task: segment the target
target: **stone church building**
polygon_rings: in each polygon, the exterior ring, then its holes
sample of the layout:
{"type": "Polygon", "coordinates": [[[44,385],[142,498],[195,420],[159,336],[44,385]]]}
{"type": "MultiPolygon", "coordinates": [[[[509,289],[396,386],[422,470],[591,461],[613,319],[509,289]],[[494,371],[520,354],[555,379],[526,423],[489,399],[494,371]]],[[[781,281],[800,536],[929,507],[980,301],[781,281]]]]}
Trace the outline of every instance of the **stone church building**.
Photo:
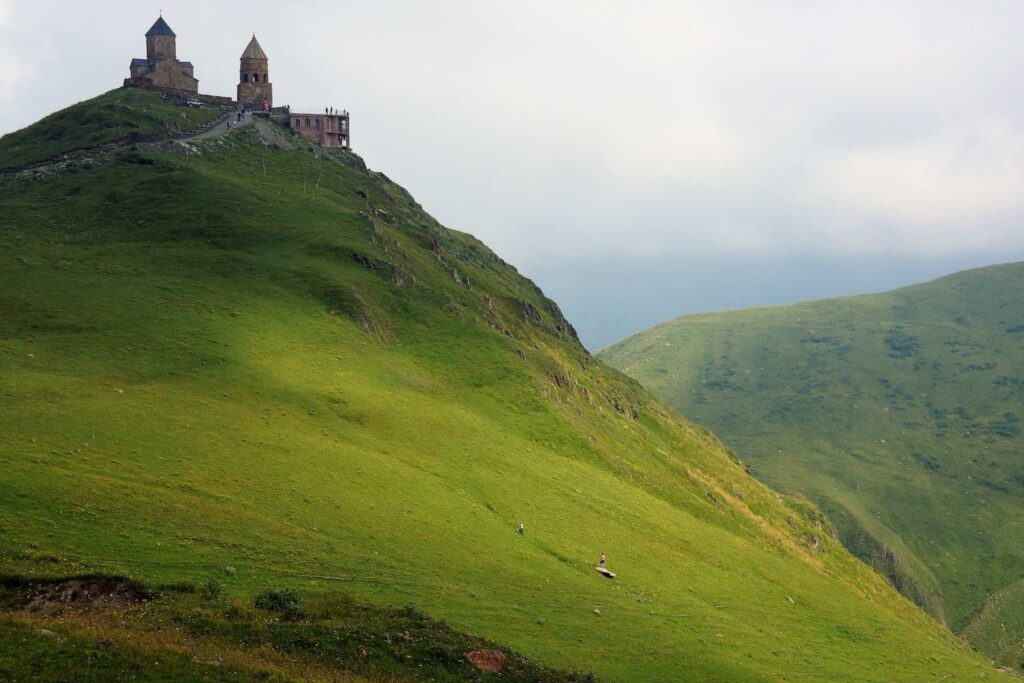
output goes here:
{"type": "Polygon", "coordinates": [[[198,81],[194,76],[194,66],[189,62],[178,60],[176,54],[176,35],[161,15],[146,34],[147,57],[132,59],[130,66],[130,77],[125,80],[125,85],[146,86],[198,94],[198,81]]]}
{"type": "Polygon", "coordinates": [[[269,77],[269,60],[254,34],[240,57],[238,82],[235,99],[199,94],[193,66],[190,62],[178,61],[176,53],[176,35],[161,15],[146,34],[147,55],[145,59],[137,58],[131,61],[129,78],[125,79],[123,86],[162,90],[210,104],[233,105],[247,109],[258,116],[295,130],[298,134],[323,146],[350,149],[350,117],[347,111],[328,108],[321,110],[294,110],[290,107],[273,107],[273,86],[269,77]]]}

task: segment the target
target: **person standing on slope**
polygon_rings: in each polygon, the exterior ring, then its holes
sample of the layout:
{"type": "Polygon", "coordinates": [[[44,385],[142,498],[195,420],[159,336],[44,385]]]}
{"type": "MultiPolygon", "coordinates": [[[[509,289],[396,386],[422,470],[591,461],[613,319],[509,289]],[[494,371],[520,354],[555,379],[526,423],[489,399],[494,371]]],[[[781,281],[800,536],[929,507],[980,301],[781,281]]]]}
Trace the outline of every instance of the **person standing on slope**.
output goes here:
{"type": "Polygon", "coordinates": [[[521,520],[518,527],[518,534],[522,536],[525,534],[525,529],[524,524],[521,520]]]}
{"type": "Polygon", "coordinates": [[[599,562],[599,566],[603,567],[606,563],[606,557],[604,553],[602,552],[600,556],[599,562]]]}

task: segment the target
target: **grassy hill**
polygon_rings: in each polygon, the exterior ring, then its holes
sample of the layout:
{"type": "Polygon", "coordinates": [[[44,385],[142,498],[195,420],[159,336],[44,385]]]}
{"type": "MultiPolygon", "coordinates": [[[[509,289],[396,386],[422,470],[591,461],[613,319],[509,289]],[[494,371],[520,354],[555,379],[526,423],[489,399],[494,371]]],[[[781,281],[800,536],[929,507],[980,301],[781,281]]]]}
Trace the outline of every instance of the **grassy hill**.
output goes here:
{"type": "MultiPolygon", "coordinates": [[[[617,344],[599,354],[694,419],[709,426],[748,461],[759,476],[777,488],[815,500],[836,523],[847,546],[885,573],[906,593],[991,655],[1006,651],[1005,640],[1018,645],[1024,633],[1018,611],[987,624],[974,623],[976,613],[990,622],[1000,605],[1020,605],[1024,558],[1024,463],[1020,420],[1024,415],[1024,263],[970,271],[888,293],[760,309],[688,316],[662,324],[617,344]]],[[[1019,667],[1022,661],[1020,648],[1001,660],[1019,667]]]]}
{"type": "Polygon", "coordinates": [[[221,108],[209,106],[198,108],[178,106],[173,99],[167,100],[142,90],[126,89],[111,92],[52,114],[29,127],[0,137],[0,168],[16,168],[29,164],[43,162],[58,156],[113,143],[156,139],[198,128],[218,118],[224,113],[221,108]]]}
{"type": "MultiPolygon", "coordinates": [[[[439,226],[406,192],[350,153],[330,153],[261,125],[194,145],[131,145],[44,173],[6,173],[0,179],[0,469],[0,572],[29,578],[91,572],[122,575],[149,585],[219,583],[229,599],[245,601],[268,589],[294,590],[311,602],[337,590],[377,606],[408,604],[464,633],[513,648],[542,665],[594,673],[599,680],[696,681],[832,680],[856,681],[993,680],[1001,674],[843,550],[817,509],[758,484],[717,440],[584,351],[554,303],[474,237],[439,226]],[[619,578],[609,582],[593,570],[602,551],[619,578]]],[[[169,602],[167,623],[191,623],[198,607],[169,602]]],[[[227,627],[213,622],[194,637],[215,637],[227,627]]],[[[242,641],[273,655],[274,641],[242,641]]],[[[117,91],[107,98],[154,96],[117,91]]]]}

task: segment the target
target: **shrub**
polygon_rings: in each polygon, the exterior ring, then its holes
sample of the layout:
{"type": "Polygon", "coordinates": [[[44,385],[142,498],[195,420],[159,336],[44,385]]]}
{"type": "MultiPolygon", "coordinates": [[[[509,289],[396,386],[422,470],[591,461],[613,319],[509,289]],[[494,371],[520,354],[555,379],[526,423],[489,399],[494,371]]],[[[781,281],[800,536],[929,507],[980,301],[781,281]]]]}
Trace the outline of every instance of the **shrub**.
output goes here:
{"type": "Polygon", "coordinates": [[[888,331],[885,338],[885,343],[887,347],[889,356],[896,358],[904,358],[916,356],[920,350],[920,342],[917,338],[906,333],[902,330],[898,328],[893,328],[888,331]]]}
{"type": "Polygon", "coordinates": [[[211,578],[202,585],[202,593],[205,598],[209,600],[216,600],[222,597],[224,593],[223,586],[211,578]]]}
{"type": "Polygon", "coordinates": [[[254,606],[259,609],[279,613],[286,621],[297,621],[305,618],[306,614],[299,605],[299,595],[292,589],[286,589],[278,591],[267,590],[257,596],[254,602],[254,606]]]}

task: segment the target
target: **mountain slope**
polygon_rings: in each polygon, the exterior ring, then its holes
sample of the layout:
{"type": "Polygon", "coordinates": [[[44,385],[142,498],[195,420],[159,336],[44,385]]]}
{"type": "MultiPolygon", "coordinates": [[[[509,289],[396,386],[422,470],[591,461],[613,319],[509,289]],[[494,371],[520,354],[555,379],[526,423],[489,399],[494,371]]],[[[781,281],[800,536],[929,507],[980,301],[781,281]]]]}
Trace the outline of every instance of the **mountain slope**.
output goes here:
{"type": "Polygon", "coordinates": [[[55,113],[25,129],[0,137],[0,168],[13,168],[44,161],[62,155],[92,149],[97,146],[133,140],[137,141],[155,139],[201,127],[225,113],[221,107],[206,107],[196,108],[176,105],[178,98],[162,98],[141,90],[114,91],[55,113]]]}
{"type": "Polygon", "coordinates": [[[340,587],[372,602],[414,605],[458,629],[503,643],[552,666],[594,671],[600,680],[908,680],[993,678],[997,672],[843,550],[816,509],[761,486],[706,430],[685,423],[659,401],[588,355],[553,302],[472,236],[442,228],[400,188],[349,153],[329,154],[288,134],[258,125],[186,148],[159,144],[107,151],[86,163],[0,177],[5,219],[0,226],[0,508],[0,561],[7,572],[46,573],[53,562],[155,582],[221,580],[231,595],[247,596],[271,586],[295,586],[310,594],[340,587]],[[603,551],[619,578],[608,582],[592,566],[603,551]]]}
{"type": "MultiPolygon", "coordinates": [[[[677,407],[684,415],[708,425],[747,458],[759,476],[776,487],[813,499],[836,522],[848,546],[889,576],[906,593],[959,631],[989,597],[1024,578],[1024,464],[1020,420],[1024,413],[1024,263],[969,271],[891,293],[678,318],[630,338],[599,354],[677,407]]],[[[985,628],[966,629],[973,642],[993,655],[997,652],[985,628]]]]}

